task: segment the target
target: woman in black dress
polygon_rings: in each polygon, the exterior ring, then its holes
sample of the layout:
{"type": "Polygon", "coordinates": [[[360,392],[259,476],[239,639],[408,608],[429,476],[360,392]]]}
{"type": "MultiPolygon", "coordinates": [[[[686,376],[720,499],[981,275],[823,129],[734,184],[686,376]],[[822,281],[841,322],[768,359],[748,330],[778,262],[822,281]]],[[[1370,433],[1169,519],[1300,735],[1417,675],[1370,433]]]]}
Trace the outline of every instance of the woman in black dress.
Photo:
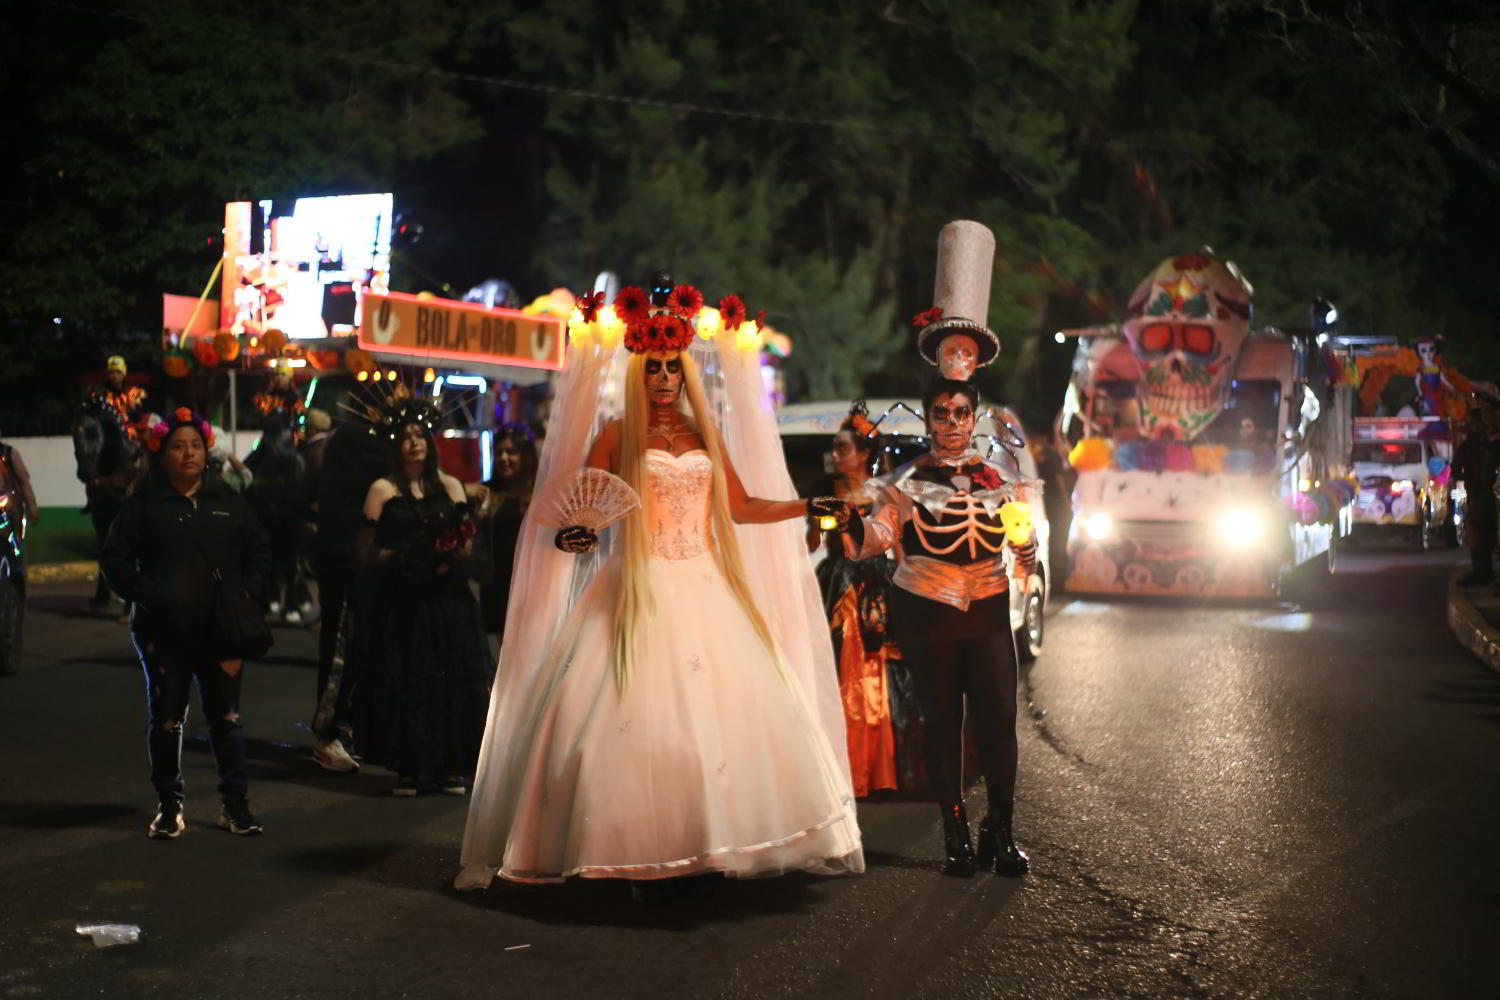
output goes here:
{"type": "Polygon", "coordinates": [[[396,796],[410,796],[432,789],[462,795],[479,753],[488,705],[487,660],[479,609],[468,585],[474,562],[470,543],[474,530],[461,482],[439,470],[433,429],[438,415],[430,405],[404,398],[389,409],[379,429],[391,449],[392,472],[369,487],[364,509],[368,523],[358,546],[370,573],[359,574],[367,580],[363,665],[353,697],[354,738],[365,760],[397,772],[396,796]]]}
{"type": "Polygon", "coordinates": [[[493,571],[480,589],[485,632],[499,640],[503,635],[517,541],[522,521],[530,501],[538,464],[537,449],[530,429],[524,424],[507,424],[498,432],[494,448],[494,475],[486,484],[482,528],[493,571]]]}

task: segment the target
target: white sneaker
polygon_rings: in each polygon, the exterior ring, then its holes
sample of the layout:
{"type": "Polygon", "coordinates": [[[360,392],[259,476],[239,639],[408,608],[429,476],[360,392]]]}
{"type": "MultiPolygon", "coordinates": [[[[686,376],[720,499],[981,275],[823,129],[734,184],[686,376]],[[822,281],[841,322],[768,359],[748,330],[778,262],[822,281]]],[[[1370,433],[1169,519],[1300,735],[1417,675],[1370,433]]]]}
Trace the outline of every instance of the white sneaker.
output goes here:
{"type": "Polygon", "coordinates": [[[300,612],[294,608],[286,612],[282,620],[287,624],[294,625],[300,625],[302,622],[302,616],[300,612]]]}
{"type": "Polygon", "coordinates": [[[357,772],[360,766],[346,750],[338,738],[325,743],[314,743],[313,757],[320,766],[327,770],[338,772],[357,772]]]}

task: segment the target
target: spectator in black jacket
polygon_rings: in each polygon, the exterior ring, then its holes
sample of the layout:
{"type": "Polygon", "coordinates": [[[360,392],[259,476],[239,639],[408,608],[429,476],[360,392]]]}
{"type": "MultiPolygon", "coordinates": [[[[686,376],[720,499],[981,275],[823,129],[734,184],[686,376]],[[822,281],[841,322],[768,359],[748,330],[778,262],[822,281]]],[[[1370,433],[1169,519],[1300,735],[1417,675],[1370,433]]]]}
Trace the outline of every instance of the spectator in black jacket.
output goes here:
{"type": "Polygon", "coordinates": [[[183,731],[193,680],[197,680],[218,771],[223,807],[217,824],[234,834],[258,834],[263,829],[249,808],[244,739],[239,713],[242,661],[223,657],[214,627],[215,568],[227,588],[240,588],[257,600],[265,589],[270,559],[268,538],[243,497],[204,473],[213,436],[207,421],[183,407],[163,421],[155,421],[146,433],[152,474],[125,500],[109,532],[101,562],[108,584],[132,605],[131,636],[144,669],[148,699],[148,752],[160,809],[147,831],[152,838],[173,839],[183,831],[183,786],[180,764],[183,731]]]}

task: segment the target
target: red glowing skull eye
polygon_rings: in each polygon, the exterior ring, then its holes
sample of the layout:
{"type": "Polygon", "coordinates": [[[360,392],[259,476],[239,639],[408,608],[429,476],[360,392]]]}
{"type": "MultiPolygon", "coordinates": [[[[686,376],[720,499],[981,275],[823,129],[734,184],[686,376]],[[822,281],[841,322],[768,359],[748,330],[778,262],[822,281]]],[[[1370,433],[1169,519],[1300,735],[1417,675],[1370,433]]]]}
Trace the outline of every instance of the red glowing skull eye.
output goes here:
{"type": "Polygon", "coordinates": [[[1207,355],[1213,353],[1216,343],[1215,331],[1210,327],[1193,324],[1187,324],[1182,328],[1183,348],[1190,353],[1200,355],[1207,355]]]}
{"type": "Polygon", "coordinates": [[[1158,353],[1168,350],[1173,342],[1171,327],[1167,324],[1158,323],[1145,326],[1140,333],[1140,343],[1143,350],[1153,353],[1158,353]]]}

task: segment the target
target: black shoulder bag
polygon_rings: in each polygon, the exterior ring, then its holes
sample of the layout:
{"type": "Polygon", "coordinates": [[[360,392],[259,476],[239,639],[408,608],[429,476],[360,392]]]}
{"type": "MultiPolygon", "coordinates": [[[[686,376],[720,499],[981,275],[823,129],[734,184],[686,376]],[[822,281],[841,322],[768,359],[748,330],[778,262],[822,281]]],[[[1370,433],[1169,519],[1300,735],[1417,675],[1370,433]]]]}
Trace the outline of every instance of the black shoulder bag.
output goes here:
{"type": "Polygon", "coordinates": [[[273,635],[262,610],[245,592],[242,587],[231,588],[227,586],[220,570],[209,558],[201,539],[197,539],[199,550],[210,570],[214,585],[212,620],[214,654],[225,660],[254,660],[263,657],[273,645],[273,635]]]}

